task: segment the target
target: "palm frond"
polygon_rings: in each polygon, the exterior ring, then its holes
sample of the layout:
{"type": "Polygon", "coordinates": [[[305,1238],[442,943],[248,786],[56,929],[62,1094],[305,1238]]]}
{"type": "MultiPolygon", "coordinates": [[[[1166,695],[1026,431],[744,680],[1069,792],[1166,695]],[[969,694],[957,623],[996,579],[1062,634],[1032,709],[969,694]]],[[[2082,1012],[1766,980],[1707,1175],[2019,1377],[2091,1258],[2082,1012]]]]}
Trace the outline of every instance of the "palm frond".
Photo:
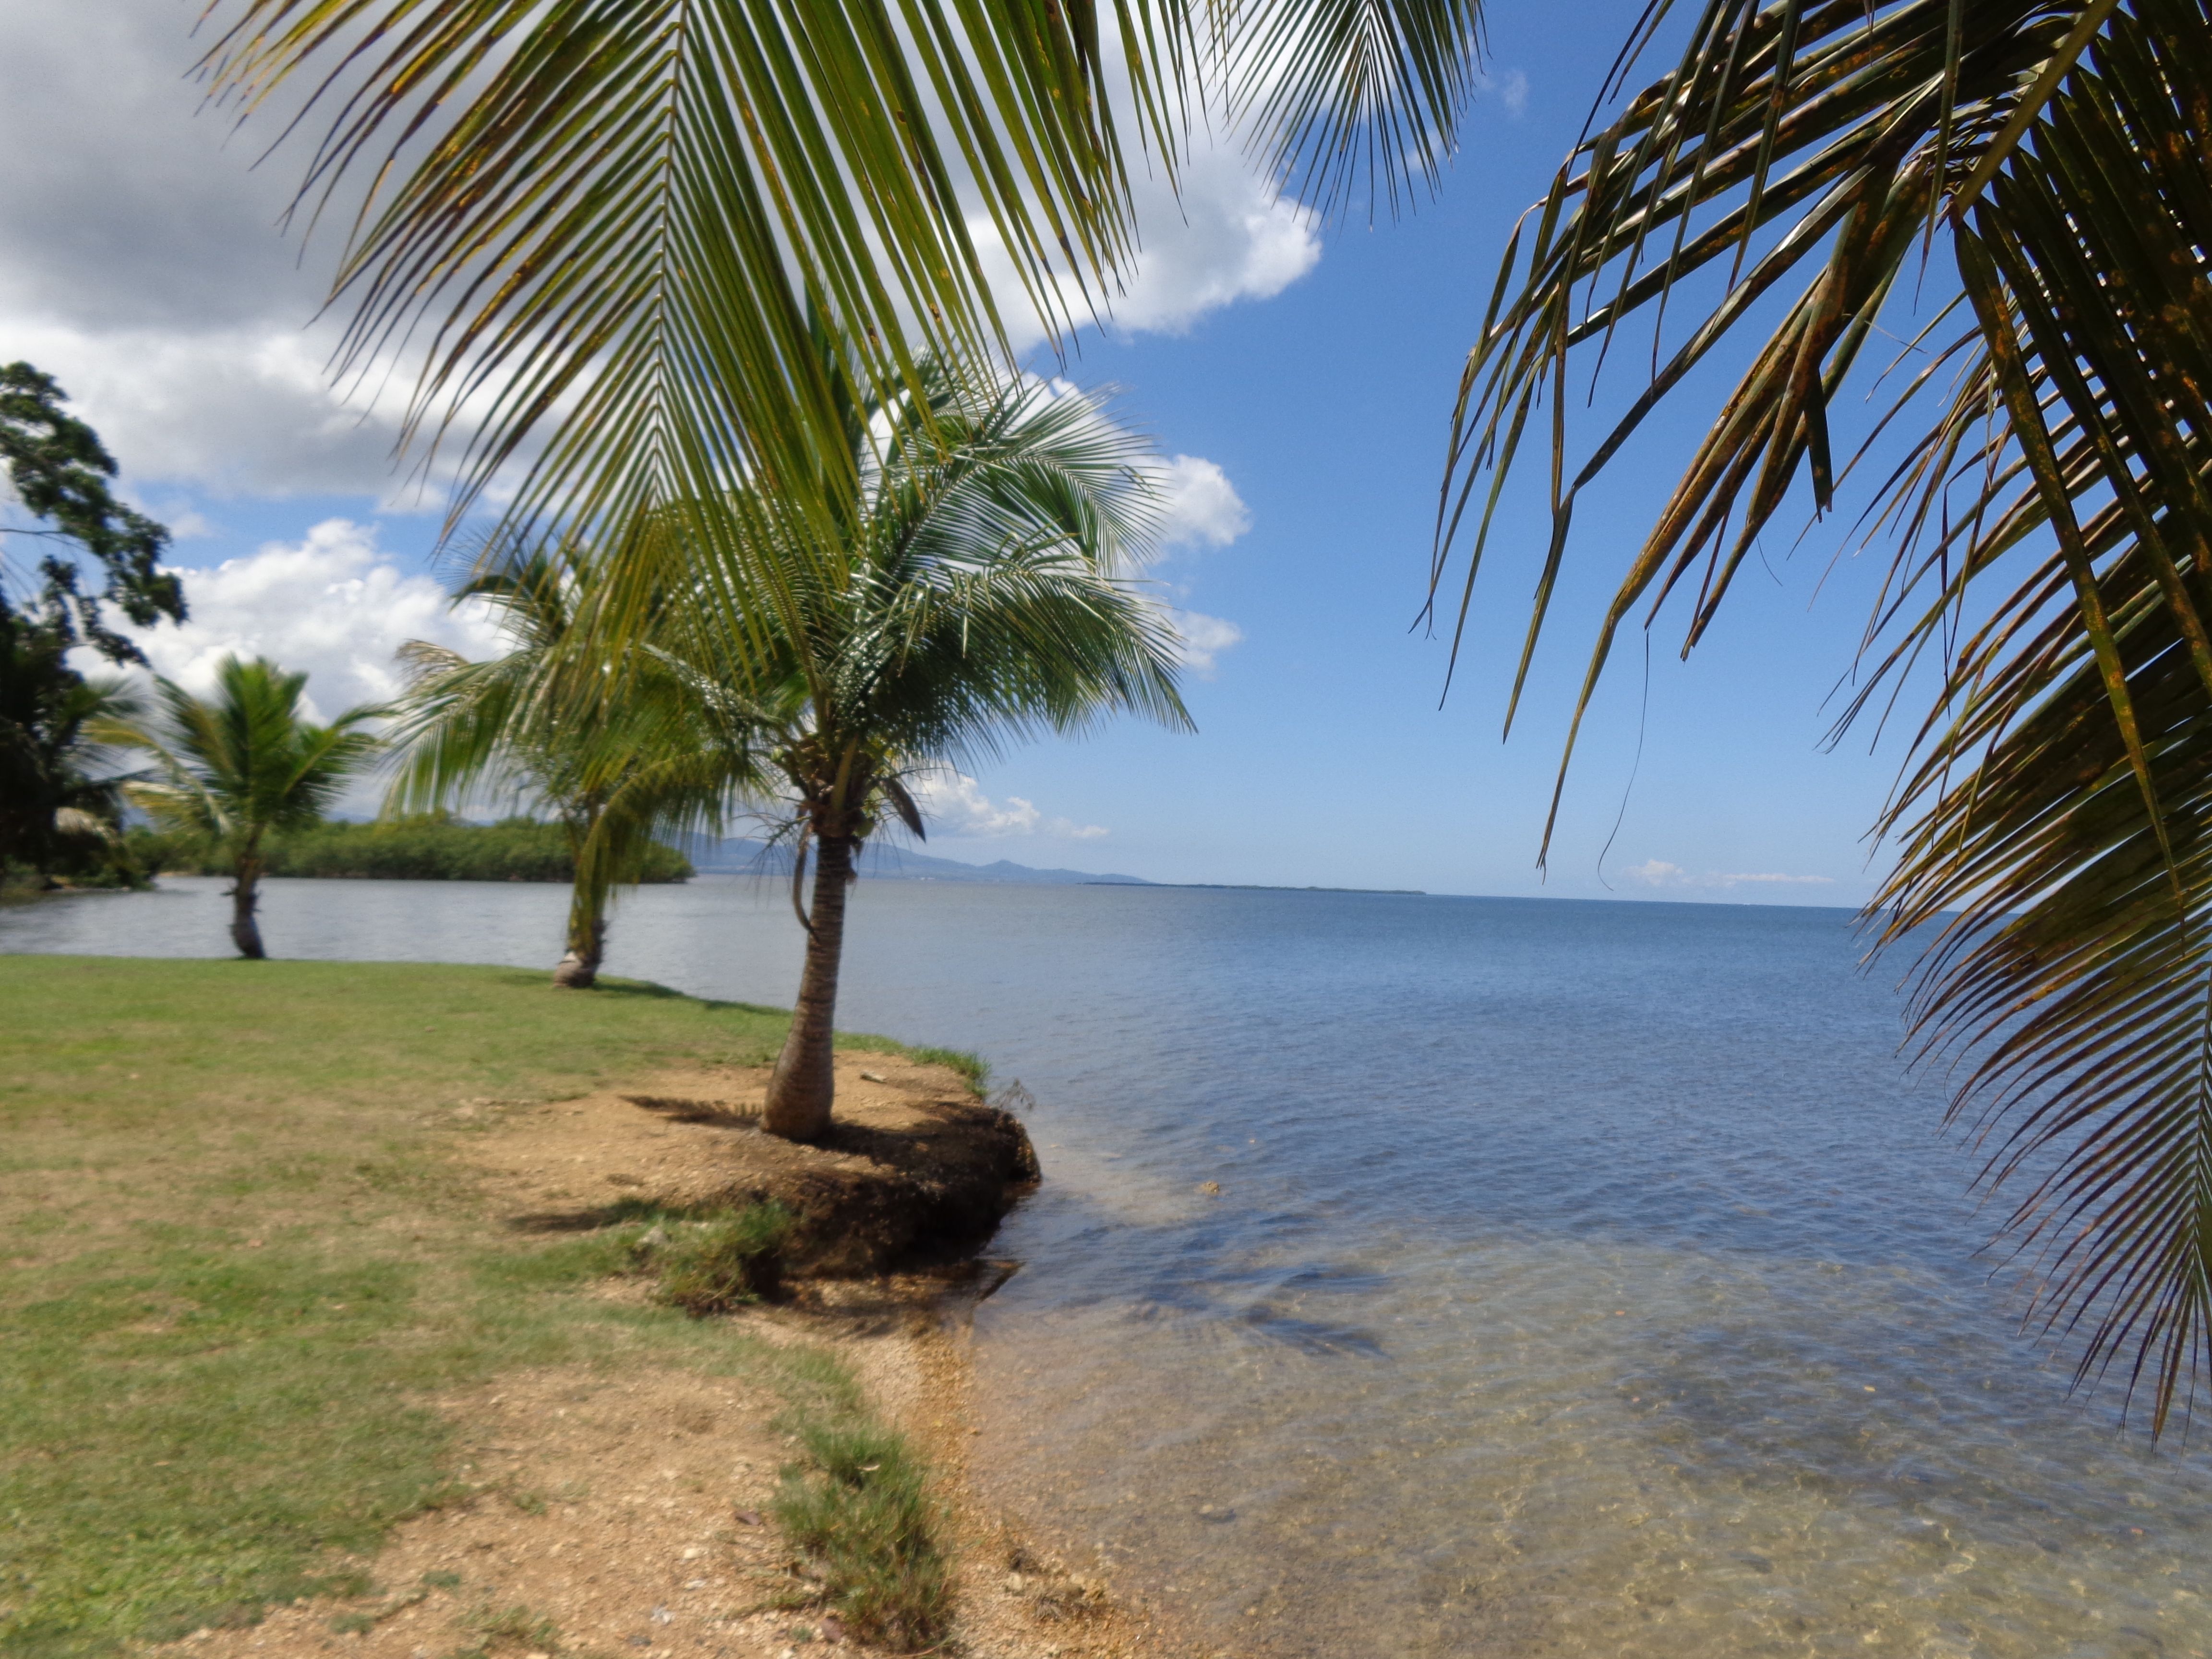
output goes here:
{"type": "Polygon", "coordinates": [[[2212,717],[2212,12],[2199,0],[1910,0],[1886,6],[1714,0],[1674,72],[1630,98],[1620,118],[1585,142],[1517,237],[1462,383],[1438,532],[1432,601],[1466,546],[1457,607],[1462,627],[1503,483],[1532,425],[1549,424],[1553,527],[1519,665],[1523,680],[1565,557],[1576,497],[1698,368],[1732,352],[1747,367],[1618,585],[1583,679],[1576,732],[1621,623],[1686,595],[1686,653],[1710,624],[1742,561],[1804,477],[1821,511],[1849,475],[1896,457],[1871,483],[1864,526],[1895,549],[1867,635],[1871,671],[1842,716],[1888,715],[1929,667],[1936,681],[1898,791],[1878,825],[1900,848],[1880,900],[1885,943],[1937,934],[1916,987],[1915,1029],[1962,1066],[1954,1109],[1994,1139],[1986,1179],[2015,1195],[2010,1226],[2039,1275],[2036,1318],[2078,1340],[2083,1382],[2119,1364],[2162,1430],[2212,1364],[2212,867],[2203,854],[2203,733],[2212,717]],[[1922,361],[1847,465],[1832,454],[1828,416],[1917,257],[1943,245],[1956,284],[1907,349],[1922,361]],[[1567,453],[1568,358],[1601,358],[1638,313],[1654,327],[1651,373],[1638,398],[1579,463],[1567,453]],[[1697,279],[1701,307],[1666,348],[1657,319],[1697,279]],[[1784,283],[1798,292],[1748,351],[1739,338],[1784,283]]]}
{"type": "Polygon", "coordinates": [[[1117,92],[1155,163],[1174,177],[1189,123],[1212,104],[1242,117],[1268,162],[1331,181],[1362,167],[1394,201],[1413,173],[1433,174],[1451,148],[1480,45],[1475,0],[1119,0],[1108,27],[1095,0],[207,0],[221,26],[201,64],[216,94],[248,116],[295,96],[280,131],[313,132],[300,208],[349,220],[337,296],[351,308],[340,363],[356,371],[410,341],[424,354],[406,434],[420,457],[459,437],[457,514],[510,465],[525,475],[506,520],[524,529],[546,520],[602,541],[656,509],[701,514],[700,537],[734,485],[758,476],[813,514],[849,483],[842,388],[823,372],[823,332],[842,343],[874,397],[911,387],[925,356],[975,360],[1006,345],[1001,302],[1022,304],[1059,335],[1104,307],[1133,270],[1137,234],[1117,92]],[[1004,251],[1019,295],[994,292],[986,244],[1004,251]]]}

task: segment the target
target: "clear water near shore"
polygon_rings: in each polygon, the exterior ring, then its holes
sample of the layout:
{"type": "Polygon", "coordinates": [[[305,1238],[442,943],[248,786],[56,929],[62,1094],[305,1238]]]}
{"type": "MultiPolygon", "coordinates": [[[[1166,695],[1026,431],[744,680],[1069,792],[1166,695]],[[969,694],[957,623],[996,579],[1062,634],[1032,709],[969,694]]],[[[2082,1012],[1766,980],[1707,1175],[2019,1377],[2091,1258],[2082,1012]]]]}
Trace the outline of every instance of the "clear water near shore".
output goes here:
{"type": "MultiPolygon", "coordinates": [[[[1025,1267],[977,1316],[986,1487],[1231,1651],[1289,1656],[2186,1655],[2212,1654],[2212,1468],[2203,1451],[2121,1436],[2107,1401],[2068,1401],[2064,1371],[2016,1335],[2017,1304],[1976,1252],[1990,1229],[1964,1194],[1969,1157],[1938,1134],[1939,1093],[1903,1071],[1890,974],[1862,975],[1845,914],[1826,910],[878,882],[858,890],[843,1018],[852,1025],[980,1049],[1030,1088],[1048,1182],[1000,1243],[1025,1267]]],[[[272,883],[265,924],[279,954],[550,963],[565,896],[557,889],[453,884],[272,883]]],[[[635,895],[617,914],[610,968],[714,997],[787,1003],[797,975],[797,933],[777,888],[704,880],[635,895]]],[[[0,950],[220,955],[221,883],[179,881],[156,895],[76,896],[0,912],[0,950]]]]}

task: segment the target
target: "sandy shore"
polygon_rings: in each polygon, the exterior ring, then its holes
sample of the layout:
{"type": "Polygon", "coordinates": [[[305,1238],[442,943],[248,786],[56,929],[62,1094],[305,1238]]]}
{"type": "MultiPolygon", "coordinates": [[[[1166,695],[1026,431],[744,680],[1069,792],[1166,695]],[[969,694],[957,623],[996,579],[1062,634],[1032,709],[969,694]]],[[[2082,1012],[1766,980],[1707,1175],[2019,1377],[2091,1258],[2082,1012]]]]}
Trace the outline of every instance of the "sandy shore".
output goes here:
{"type": "MultiPolygon", "coordinates": [[[[702,1655],[718,1659],[790,1659],[811,1650],[870,1653],[830,1618],[805,1607],[805,1568],[767,1517],[780,1475],[798,1443],[778,1425],[783,1401],[765,1390],[683,1370],[553,1370],[507,1374],[481,1388],[427,1402],[455,1425],[461,1452],[453,1499],[398,1526],[374,1559],[353,1563],[359,1594],[317,1596],[275,1609],[256,1626],[199,1632],[169,1648],[217,1659],[343,1654],[369,1659],[702,1655]]],[[[953,1646],[983,1659],[1179,1659],[1189,1650],[1113,1593],[1033,1547],[1013,1521],[978,1504],[968,1478],[969,1450],[988,1427],[974,1417],[967,1316],[988,1278],[961,1269],[942,1250],[927,1271],[804,1280],[793,1301],[728,1315],[734,1328],[774,1341],[830,1348],[853,1366],[876,1410],[921,1449],[935,1472],[957,1599],[953,1646]]],[[[748,1192],[826,1193],[868,1179],[863,1152],[796,1150],[757,1135],[745,1123],[763,1079],[751,1071],[659,1074],[619,1090],[503,1112],[470,1146],[487,1202],[523,1231],[564,1231],[621,1196],[682,1205],[748,1192]]],[[[937,1136],[936,1152],[899,1172],[910,1183],[1006,1165],[1003,1148],[979,1156],[969,1144],[997,1135],[960,1078],[945,1069],[870,1053],[840,1060],[840,1115],[855,1121],[856,1146],[880,1152],[887,1134],[937,1136]]],[[[978,1214],[975,1194],[924,1193],[940,1217],[978,1214]]],[[[642,1298],[642,1282],[615,1279],[592,1294],[642,1298]]]]}

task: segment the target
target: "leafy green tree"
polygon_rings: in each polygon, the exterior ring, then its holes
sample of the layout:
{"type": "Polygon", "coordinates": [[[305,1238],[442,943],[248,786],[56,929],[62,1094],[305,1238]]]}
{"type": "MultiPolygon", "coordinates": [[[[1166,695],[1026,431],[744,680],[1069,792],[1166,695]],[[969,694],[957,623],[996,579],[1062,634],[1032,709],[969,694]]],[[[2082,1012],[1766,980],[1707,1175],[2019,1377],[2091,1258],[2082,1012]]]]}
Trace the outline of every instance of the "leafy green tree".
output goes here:
{"type": "Polygon", "coordinates": [[[0,456],[18,503],[34,522],[0,524],[0,537],[45,544],[35,563],[38,584],[29,595],[15,594],[14,560],[8,560],[9,581],[0,584],[0,615],[21,619],[54,635],[64,650],[83,642],[116,663],[144,662],[137,647],[106,624],[101,605],[113,605],[134,624],[149,627],[161,619],[184,620],[185,610],[179,578],[158,566],[169,537],[165,527],[115,500],[108,485],[118,467],[90,426],[62,409],[64,394],[55,381],[25,362],[0,365],[0,456]],[[86,592],[80,554],[105,568],[104,586],[99,593],[86,592]]]}
{"type": "Polygon", "coordinates": [[[590,988],[604,957],[611,893],[639,880],[664,834],[693,827],[719,828],[723,805],[759,781],[750,725],[718,720],[727,700],[685,698],[651,657],[632,665],[609,697],[592,616],[601,599],[599,567],[573,544],[511,551],[459,591],[454,603],[484,602],[495,608],[514,648],[496,659],[472,662],[447,648],[417,641],[402,647],[412,678],[396,741],[404,758],[391,796],[395,811],[441,807],[488,790],[520,795],[551,811],[567,838],[575,869],[565,954],[554,972],[557,988],[590,988]]]}
{"type": "Polygon", "coordinates": [[[221,847],[234,877],[231,937],[241,957],[258,960],[266,955],[256,918],[258,884],[264,872],[263,844],[270,833],[311,825],[380,754],[380,740],[365,727],[386,711],[374,706],[356,706],[325,726],[304,720],[299,708],[307,674],[285,672],[266,659],[230,657],[219,665],[216,697],[204,701],[168,679],[155,678],[158,714],[103,721],[93,728],[100,741],[146,752],[153,775],[127,785],[129,799],[161,823],[221,847]]]}
{"type": "MultiPolygon", "coordinates": [[[[1963,1060],[1954,1109],[1994,1138],[1986,1180],[2012,1196],[2008,1224],[2037,1276],[2045,1329],[2085,1334],[2076,1382],[2119,1369],[2151,1391],[2154,1433],[2212,1360],[2212,8],[2203,0],[1900,0],[1873,5],[1719,0],[1699,10],[1679,62],[1580,144],[1509,249],[1490,318],[1464,371],[1437,570],[1461,540],[1470,593],[1498,490],[1532,417],[1549,424],[1554,532],[1528,639],[1534,650],[1580,493],[1640,426],[1734,364],[1738,378],[1620,585],[1590,660],[1576,725],[1629,613],[1691,593],[1683,650],[1695,644],[1801,475],[1824,513],[1854,470],[1869,469],[1864,520],[1894,551],[1869,632],[1870,663],[1842,722],[1904,704],[1916,744],[1879,828],[1900,850],[1875,906],[1886,942],[1932,935],[1913,1016],[1931,1051],[1963,1060]],[[1598,356],[1632,319],[1657,331],[1647,383],[1583,460],[1569,453],[1570,358],[1598,356]],[[1875,447],[1838,455],[1828,412],[1856,381],[1873,392],[1868,345],[1901,342],[1875,447]],[[1899,315],[1924,289],[1931,320],[1899,315]]],[[[1638,46],[1670,5],[1659,0],[1639,24],[1638,46]]]]}
{"type": "Polygon", "coordinates": [[[157,566],[168,537],[164,527],[116,501],[108,485],[118,468],[91,427],[64,410],[64,394],[54,380],[24,362],[0,365],[0,458],[17,511],[0,520],[0,872],[12,863],[29,866],[42,878],[63,862],[81,866],[119,827],[120,796],[88,770],[98,759],[82,744],[88,722],[136,710],[117,682],[88,680],[68,663],[71,648],[87,644],[116,664],[145,661],[137,647],[107,624],[102,605],[112,605],[137,625],[184,619],[185,608],[178,577],[157,566]],[[105,571],[102,589],[92,593],[83,586],[88,560],[105,571]],[[40,550],[27,566],[15,554],[27,544],[40,550]]]}
{"type": "Polygon", "coordinates": [[[62,637],[51,627],[0,612],[0,874],[11,862],[27,866],[43,882],[58,872],[118,864],[113,854],[122,817],[124,780],[103,767],[104,750],[88,738],[88,727],[142,713],[143,702],[118,678],[86,678],[68,667],[62,637]]]}
{"type": "Polygon", "coordinates": [[[833,1038],[848,893],[864,842],[893,818],[920,837],[927,828],[909,784],[918,774],[1042,732],[1074,732],[1118,710],[1188,727],[1176,686],[1180,645],[1165,615],[1118,574],[1143,547],[1156,512],[1146,447],[1083,395],[1057,395],[1034,382],[968,378],[927,362],[920,371],[927,395],[845,403],[849,462],[830,474],[854,481],[836,506],[836,538],[800,550],[775,541],[799,521],[770,507],[736,507],[762,541],[719,557],[665,538],[662,572],[634,544],[623,573],[686,600],[663,607],[647,654],[678,679],[687,701],[720,703],[731,725],[754,726],[764,769],[777,781],[793,854],[793,902],[808,938],[793,1024],[771,1078],[763,1123],[769,1132],[810,1142],[829,1133],[834,1101],[833,1038]]]}

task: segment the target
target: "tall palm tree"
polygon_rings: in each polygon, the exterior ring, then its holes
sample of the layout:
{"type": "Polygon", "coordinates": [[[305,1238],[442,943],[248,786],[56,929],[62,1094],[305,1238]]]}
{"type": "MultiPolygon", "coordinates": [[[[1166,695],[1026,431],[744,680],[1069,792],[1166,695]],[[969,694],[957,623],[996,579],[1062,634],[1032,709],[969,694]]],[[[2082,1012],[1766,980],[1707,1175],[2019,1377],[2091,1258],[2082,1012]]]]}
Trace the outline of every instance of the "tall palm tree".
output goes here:
{"type": "MultiPolygon", "coordinates": [[[[1024,381],[963,376],[928,360],[919,367],[926,394],[872,404],[854,392],[844,400],[848,492],[834,502],[836,538],[813,548],[755,547],[748,556],[713,559],[669,538],[664,576],[634,551],[627,573],[670,592],[687,584],[685,605],[667,606],[652,654],[697,700],[721,699],[731,723],[753,725],[766,768],[778,776],[793,848],[793,898],[808,939],[799,998],[769,1089],[763,1125],[772,1133],[811,1142],[829,1132],[834,1098],[833,1036],[848,894],[864,843],[892,819],[921,837],[927,826],[908,783],[929,769],[1034,733],[1076,732],[1118,710],[1189,726],[1176,684],[1179,643],[1166,615],[1121,578],[1151,532],[1155,503],[1143,442],[1109,420],[1097,401],[1024,381]]],[[[794,518],[742,501],[735,511],[765,539],[789,532],[794,518]]]]}
{"type": "Polygon", "coordinates": [[[285,672],[266,659],[243,659],[231,655],[218,665],[215,698],[204,701],[167,678],[155,678],[158,715],[104,721],[92,728],[98,741],[147,752],[155,776],[126,786],[130,799],[163,823],[213,842],[230,862],[234,878],[231,937],[241,957],[258,960],[266,955],[255,914],[268,835],[317,823],[349,783],[378,759],[381,742],[365,726],[386,712],[377,706],[358,705],[323,726],[302,720],[299,706],[307,675],[285,672]]]}
{"type": "Polygon", "coordinates": [[[617,886],[635,883],[655,837],[677,829],[719,828],[723,805],[759,781],[750,725],[725,723],[728,699],[688,697],[650,656],[624,670],[617,697],[602,693],[609,659],[597,651],[599,564],[566,542],[508,550],[456,593],[454,603],[488,602],[496,609],[514,648],[491,661],[471,661],[447,648],[416,640],[401,648],[413,678],[393,742],[404,758],[390,796],[395,811],[445,806],[492,788],[523,793],[553,812],[566,835],[575,866],[564,955],[554,973],[556,988],[591,988],[604,957],[610,899],[617,886]]]}
{"type": "MultiPolygon", "coordinates": [[[[1580,144],[1513,240],[1462,383],[1439,531],[1435,583],[1457,586],[1462,623],[1504,479],[1533,418],[1549,425],[1553,532],[1521,663],[1525,677],[1583,489],[1696,371],[1735,362],[1741,375],[1620,582],[1587,670],[1576,726],[1629,612],[1687,595],[1686,653],[1802,474],[1821,513],[1854,470],[1868,471],[1863,525],[1894,550],[1868,636],[1871,670],[1843,717],[1893,708],[1917,664],[1936,669],[1900,781],[1877,825],[1900,849],[1875,905],[1884,943],[1931,935],[1912,1014],[1929,1049],[1965,1059],[1954,1104],[1994,1146],[1984,1178],[2014,1195],[2008,1225],[2035,1271],[2043,1328],[2082,1334],[2077,1383],[2118,1366],[2129,1391],[2148,1385],[2154,1433],[2212,1361],[2212,7],[2203,0],[1715,0],[1697,15],[1679,62],[1580,144]],[[1596,357],[1636,318],[1651,328],[1651,370],[1631,404],[1581,459],[1569,453],[1569,360],[1596,357]],[[1829,419],[1877,335],[1897,342],[1900,384],[1858,449],[1838,457],[1829,419]]],[[[1618,86],[1669,4],[1653,0],[1615,75],[1618,86]]]]}
{"type": "Polygon", "coordinates": [[[356,368],[414,332],[430,342],[410,435],[431,436],[465,416],[469,434],[456,510],[512,462],[526,472],[508,522],[550,521],[599,541],[653,511],[692,515],[694,537],[721,534],[732,484],[756,474],[781,481],[775,500],[830,536],[832,501],[852,488],[836,389],[814,343],[825,325],[878,398],[910,390],[927,353],[974,357],[1007,341],[1001,306],[1032,310],[1056,333],[1107,307],[1137,252],[1127,147],[1173,181],[1194,120],[1240,125],[1260,154],[1328,206],[1364,187],[1393,204],[1441,171],[1478,73],[1478,0],[205,0],[216,27],[201,68],[242,112],[294,100],[278,130],[316,129],[301,206],[350,220],[337,289],[354,305],[346,361],[356,368]],[[987,274],[995,250],[1013,270],[1012,290],[995,293],[987,274]]]}

